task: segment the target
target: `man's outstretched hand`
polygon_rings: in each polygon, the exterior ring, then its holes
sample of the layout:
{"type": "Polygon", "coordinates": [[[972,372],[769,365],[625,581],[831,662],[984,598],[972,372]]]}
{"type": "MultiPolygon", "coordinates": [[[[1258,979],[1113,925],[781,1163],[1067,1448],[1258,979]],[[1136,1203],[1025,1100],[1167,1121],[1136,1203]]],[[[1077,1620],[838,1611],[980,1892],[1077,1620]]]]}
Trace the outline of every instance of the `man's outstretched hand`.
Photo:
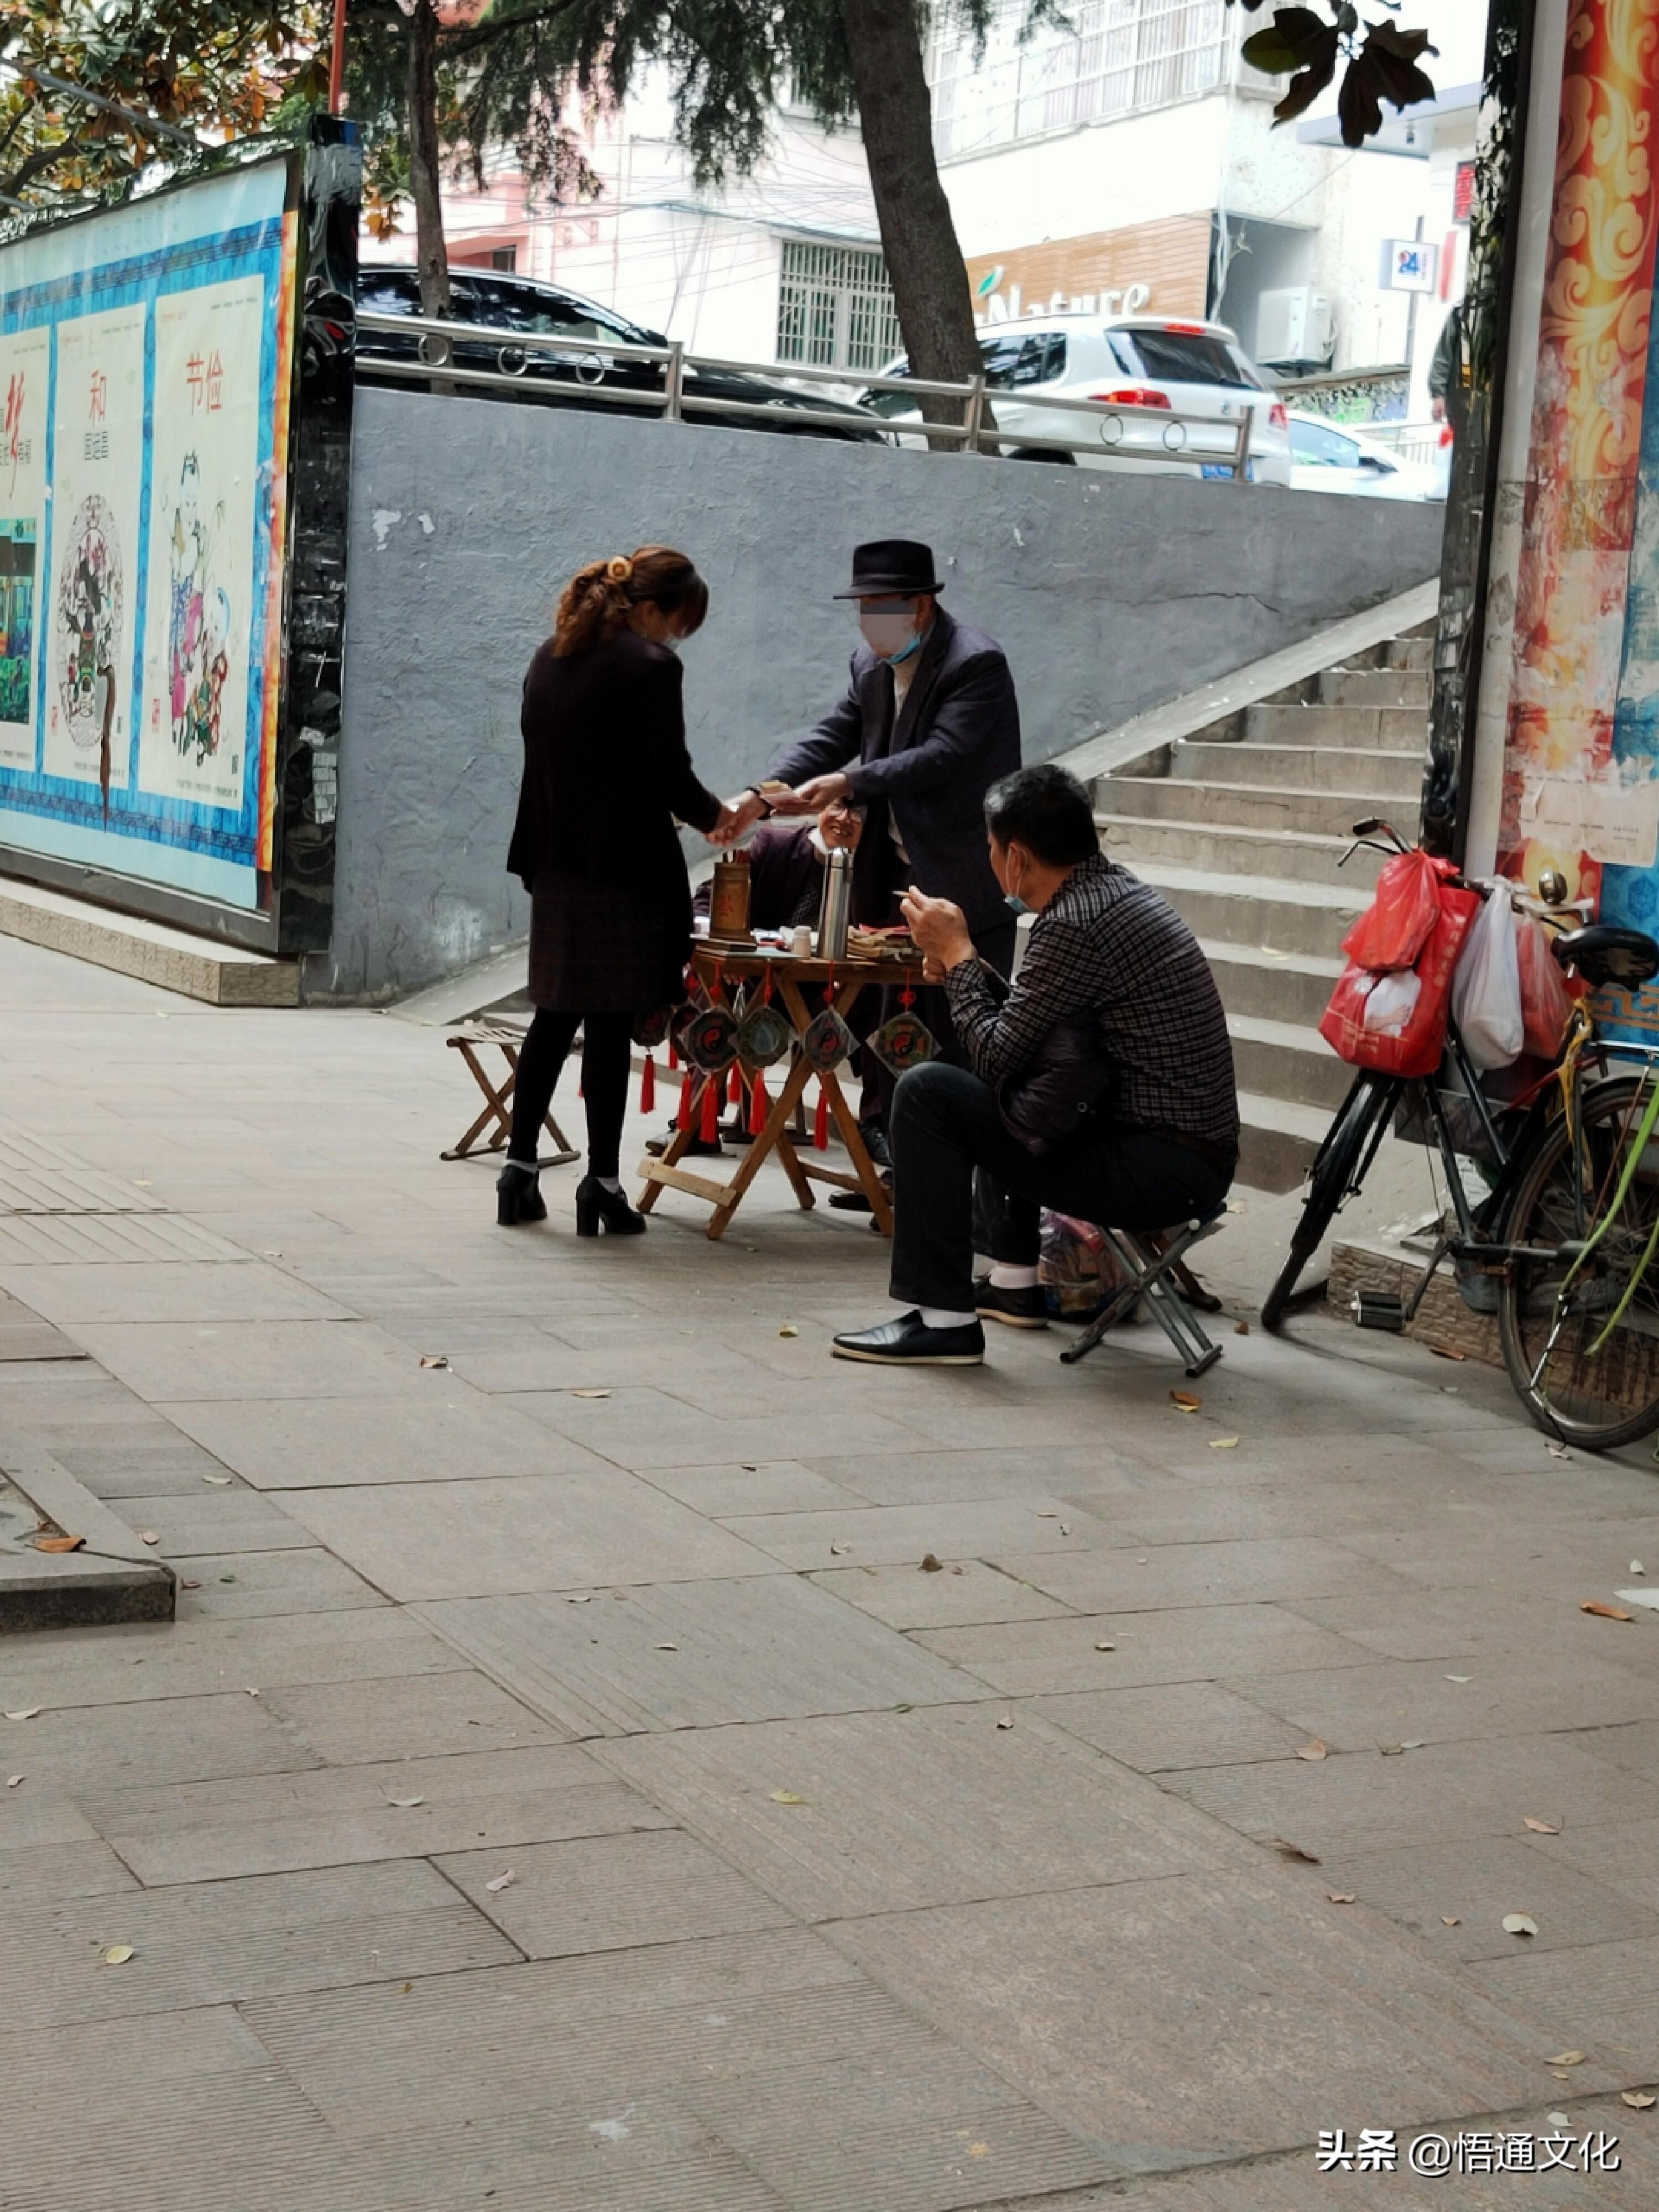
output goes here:
{"type": "Polygon", "coordinates": [[[774,800],[775,811],[781,814],[817,813],[833,803],[847,797],[850,790],[850,779],[844,772],[836,772],[814,777],[792,792],[776,796],[774,800]]]}
{"type": "Polygon", "coordinates": [[[925,981],[938,982],[949,969],[976,957],[962,909],[950,900],[930,897],[913,886],[904,893],[900,908],[915,942],[925,955],[925,981]]]}

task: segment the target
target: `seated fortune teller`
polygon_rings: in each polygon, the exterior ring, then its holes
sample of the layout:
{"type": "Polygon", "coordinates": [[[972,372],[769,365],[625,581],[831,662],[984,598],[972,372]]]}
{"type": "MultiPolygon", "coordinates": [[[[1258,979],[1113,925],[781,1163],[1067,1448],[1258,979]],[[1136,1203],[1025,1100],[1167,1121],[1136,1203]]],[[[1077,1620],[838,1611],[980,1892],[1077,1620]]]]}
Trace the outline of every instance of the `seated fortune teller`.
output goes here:
{"type": "MultiPolygon", "coordinates": [[[[828,804],[812,822],[769,819],[759,824],[747,845],[750,876],[750,929],[787,929],[801,924],[816,924],[820,909],[823,862],[830,849],[856,850],[862,830],[862,815],[844,799],[828,804]]],[[[694,913],[706,918],[710,909],[713,884],[706,882],[694,894],[694,913]]]]}
{"type": "Polygon", "coordinates": [[[1153,1231],[1213,1212],[1235,1173],[1239,1123],[1231,1044],[1216,981],[1192,931],[1162,896],[1100,851],[1089,793],[1073,776],[1053,763],[1022,769],[991,787],[984,801],[991,866],[1010,902],[1035,914],[1024,961],[1007,990],[979,963],[962,912],[950,902],[910,892],[902,902],[913,936],[945,989],[967,1067],[930,1060],[900,1077],[888,1131],[896,1181],[890,1295],[908,1309],[896,1321],[834,1338],[834,1356],[878,1364],[971,1365],[983,1359],[983,1319],[1039,1328],[1047,1321],[1037,1274],[1039,1212],[1042,1206],[1096,1224],[1153,1231]],[[973,1182],[979,1169],[1000,1195],[993,1274],[982,1286],[972,1279],[973,1182]],[[1064,1069],[1071,1103],[1086,1093],[1088,1109],[1067,1133],[1031,1102],[1056,1066],[1064,1069]],[[1044,1140],[1035,1152],[1009,1120],[1044,1140]]]}

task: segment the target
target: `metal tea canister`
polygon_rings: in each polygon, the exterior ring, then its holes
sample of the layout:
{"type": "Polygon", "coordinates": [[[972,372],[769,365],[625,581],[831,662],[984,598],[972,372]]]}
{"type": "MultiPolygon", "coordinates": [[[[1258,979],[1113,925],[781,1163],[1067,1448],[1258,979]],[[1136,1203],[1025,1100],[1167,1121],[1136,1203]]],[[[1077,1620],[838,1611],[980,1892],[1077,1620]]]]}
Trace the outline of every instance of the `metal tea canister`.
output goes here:
{"type": "Polygon", "coordinates": [[[751,884],[750,858],[747,851],[738,848],[729,856],[714,861],[709,912],[709,936],[727,942],[742,942],[750,939],[750,921],[751,884]]]}

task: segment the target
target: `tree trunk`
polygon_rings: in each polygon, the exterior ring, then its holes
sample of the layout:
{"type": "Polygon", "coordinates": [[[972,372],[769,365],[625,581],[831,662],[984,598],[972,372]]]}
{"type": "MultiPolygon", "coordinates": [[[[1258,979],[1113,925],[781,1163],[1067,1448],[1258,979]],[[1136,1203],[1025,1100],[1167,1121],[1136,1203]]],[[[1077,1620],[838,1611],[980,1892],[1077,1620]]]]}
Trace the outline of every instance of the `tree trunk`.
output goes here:
{"type": "Polygon", "coordinates": [[[409,25],[407,96],[410,190],[416,221],[416,258],[423,313],[429,316],[448,316],[451,302],[440,193],[440,143],[437,115],[436,51],[438,21],[434,0],[416,0],[409,25]]]}
{"type": "MultiPolygon", "coordinates": [[[[939,176],[932,135],[929,92],[925,77],[920,21],[914,0],[839,0],[860,116],[864,146],[895,302],[912,374],[928,379],[963,381],[981,373],[981,359],[973,315],[969,285],[949,204],[939,176]]],[[[924,416],[933,421],[960,421],[961,403],[936,399],[921,403],[924,416]]]]}

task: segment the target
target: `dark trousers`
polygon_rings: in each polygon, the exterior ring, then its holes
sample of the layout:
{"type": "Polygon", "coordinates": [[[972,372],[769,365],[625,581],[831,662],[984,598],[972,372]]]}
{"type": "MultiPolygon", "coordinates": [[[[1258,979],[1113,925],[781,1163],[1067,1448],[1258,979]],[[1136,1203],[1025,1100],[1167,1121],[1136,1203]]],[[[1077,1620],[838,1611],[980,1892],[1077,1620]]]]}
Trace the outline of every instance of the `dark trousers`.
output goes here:
{"type": "Polygon", "coordinates": [[[631,1035],[635,1017],[630,1012],[572,1012],[537,1008],[520,1052],[514,1100],[509,1157],[526,1163],[537,1158],[542,1127],[562,1068],[578,1027],[584,1031],[582,1076],[588,1142],[587,1172],[599,1177],[617,1178],[631,1062],[631,1035]]]}
{"type": "Polygon", "coordinates": [[[974,1186],[976,1169],[1002,1200],[989,1208],[994,1259],[1028,1266],[1038,1260],[1038,1213],[1043,1206],[1101,1225],[1158,1231],[1209,1213],[1224,1195],[1232,1176],[1169,1137],[1114,1123],[1048,1157],[1035,1156],[1006,1130],[991,1087],[970,1071],[933,1061],[905,1073],[897,1085],[888,1133],[895,1166],[895,1233],[890,1283],[892,1296],[905,1305],[964,1312],[973,1310],[974,1186]]]}

